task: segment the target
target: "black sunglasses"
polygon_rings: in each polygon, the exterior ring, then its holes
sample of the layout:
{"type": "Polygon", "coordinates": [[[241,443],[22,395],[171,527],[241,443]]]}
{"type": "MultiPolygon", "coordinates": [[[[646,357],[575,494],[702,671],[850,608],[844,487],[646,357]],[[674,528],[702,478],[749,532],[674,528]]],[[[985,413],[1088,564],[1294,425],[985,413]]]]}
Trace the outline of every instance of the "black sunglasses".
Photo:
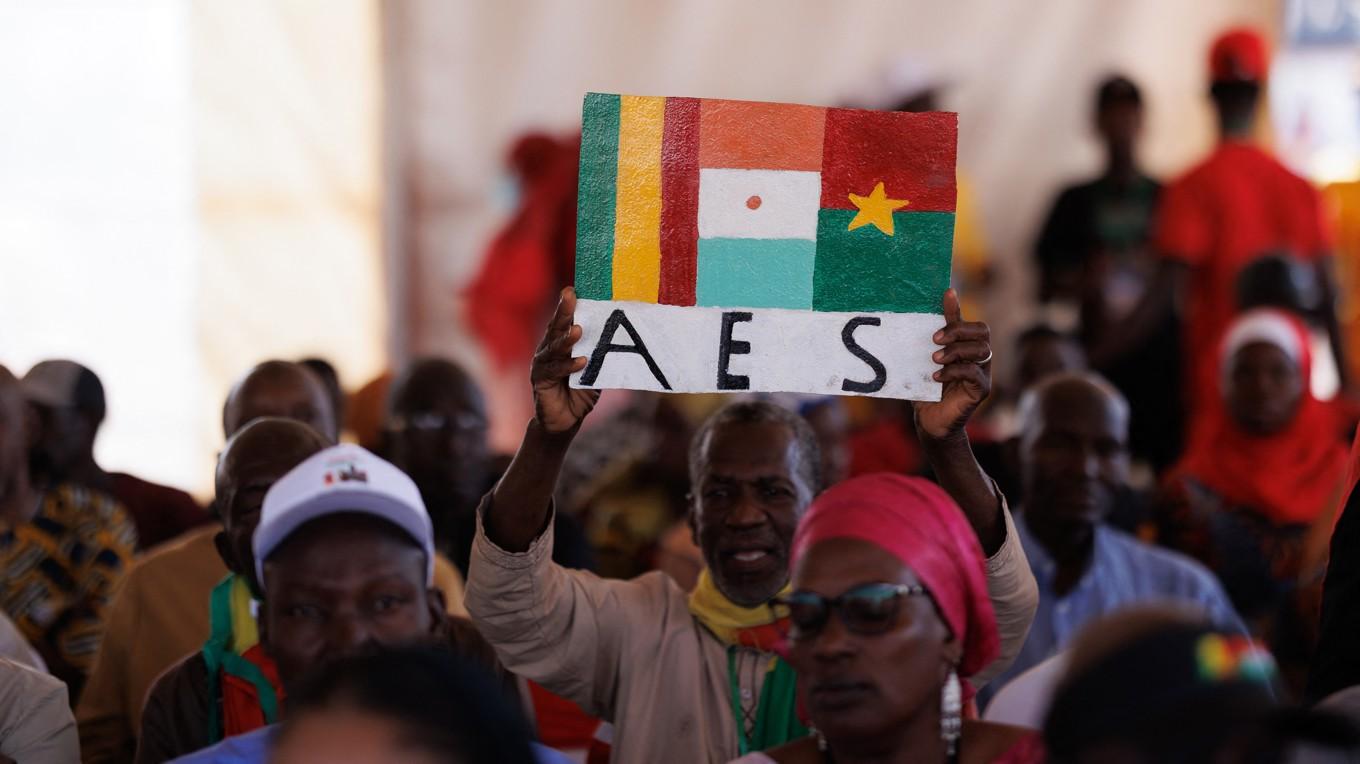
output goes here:
{"type": "Polygon", "coordinates": [[[875,635],[888,631],[895,625],[900,601],[904,596],[927,595],[927,590],[919,585],[897,585],[885,583],[871,583],[855,587],[834,598],[829,598],[810,592],[799,591],[775,600],[775,604],[788,608],[791,629],[788,637],[794,641],[814,638],[825,625],[834,611],[850,632],[863,635],[875,635]]]}

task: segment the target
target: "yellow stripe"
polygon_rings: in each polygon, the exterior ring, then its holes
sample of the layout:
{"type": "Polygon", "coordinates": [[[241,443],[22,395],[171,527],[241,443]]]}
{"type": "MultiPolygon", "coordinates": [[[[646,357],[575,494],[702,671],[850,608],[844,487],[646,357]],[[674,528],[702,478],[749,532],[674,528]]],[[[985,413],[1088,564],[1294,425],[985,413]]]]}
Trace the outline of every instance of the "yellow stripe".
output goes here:
{"type": "Polygon", "coordinates": [[[232,650],[240,656],[259,642],[256,620],[251,610],[252,597],[245,578],[238,575],[233,577],[230,592],[230,608],[232,627],[232,650]]]}
{"type": "Polygon", "coordinates": [[[656,303],[658,299],[661,254],[660,246],[661,190],[661,153],[665,98],[622,96],[620,106],[620,117],[614,248],[612,265],[613,299],[656,303]]]}

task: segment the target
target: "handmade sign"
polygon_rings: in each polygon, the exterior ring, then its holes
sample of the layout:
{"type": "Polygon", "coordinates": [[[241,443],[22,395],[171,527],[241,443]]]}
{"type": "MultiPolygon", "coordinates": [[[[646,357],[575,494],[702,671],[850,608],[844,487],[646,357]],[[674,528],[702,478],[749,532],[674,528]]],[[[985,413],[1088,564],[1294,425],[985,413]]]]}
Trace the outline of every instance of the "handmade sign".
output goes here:
{"type": "Polygon", "coordinates": [[[573,354],[589,358],[586,367],[571,379],[573,386],[684,392],[777,391],[939,400],[932,335],[944,325],[940,299],[949,285],[955,202],[956,114],[912,114],[708,99],[645,97],[589,93],[584,102],[576,258],[577,322],[584,330],[573,354]]]}

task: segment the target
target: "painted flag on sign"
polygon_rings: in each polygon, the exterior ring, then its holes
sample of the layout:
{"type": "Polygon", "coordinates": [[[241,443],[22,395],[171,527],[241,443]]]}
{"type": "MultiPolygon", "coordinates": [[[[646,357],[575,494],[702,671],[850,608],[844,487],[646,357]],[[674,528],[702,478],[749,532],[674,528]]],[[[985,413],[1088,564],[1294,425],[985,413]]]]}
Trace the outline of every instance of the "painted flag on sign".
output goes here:
{"type": "Polygon", "coordinates": [[[878,352],[896,358],[941,326],[940,299],[949,282],[955,202],[956,114],[911,114],[709,99],[626,96],[590,93],[584,102],[576,273],[579,324],[596,334],[591,349],[605,348],[599,367],[574,378],[577,385],[686,390],[759,389],[937,398],[927,344],[923,360],[892,364],[878,352]],[[803,341],[804,352],[823,350],[841,359],[830,365],[847,371],[818,382],[790,378],[743,334],[763,338],[768,331],[778,341],[803,341]],[[883,379],[876,390],[845,387],[850,372],[867,370],[876,378],[907,368],[906,379],[883,379]],[[609,325],[615,302],[693,308],[687,313],[635,306],[609,325]],[[749,374],[731,374],[732,365],[756,361],[765,368],[759,383],[749,374]],[[745,378],[747,387],[724,387],[724,375],[745,378]],[[867,354],[888,367],[882,375],[858,354],[867,354]],[[853,319],[873,319],[856,324],[847,340],[841,330],[853,319]],[[640,354],[625,347],[662,343],[640,354]],[[649,357],[609,360],[614,352],[649,357]],[[797,325],[816,336],[788,335],[797,325]],[[786,311],[836,315],[789,317],[786,311]],[[716,348],[713,352],[685,349],[685,345],[716,348]],[[676,320],[690,325],[676,337],[676,320]],[[669,324],[649,332],[640,324],[669,324]],[[745,308],[736,319],[721,316],[745,308]]]}

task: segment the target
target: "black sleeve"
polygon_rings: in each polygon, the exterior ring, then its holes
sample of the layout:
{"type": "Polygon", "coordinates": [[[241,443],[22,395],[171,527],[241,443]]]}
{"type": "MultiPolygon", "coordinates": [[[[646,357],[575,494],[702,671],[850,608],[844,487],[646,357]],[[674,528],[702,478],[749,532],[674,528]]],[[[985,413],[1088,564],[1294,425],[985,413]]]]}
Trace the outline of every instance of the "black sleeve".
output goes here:
{"type": "Polygon", "coordinates": [[[143,710],[141,728],[138,738],[135,764],[160,764],[209,746],[208,731],[207,667],[201,653],[195,653],[168,669],[156,681],[148,692],[143,710]]]}
{"type": "Polygon", "coordinates": [[[593,551],[578,521],[573,517],[562,512],[554,512],[553,561],[566,568],[596,572],[596,563],[593,551]]]}
{"type": "Polygon", "coordinates": [[[1049,212],[1036,243],[1034,255],[1041,274],[1041,298],[1047,298],[1047,282],[1051,275],[1079,266],[1089,253],[1092,237],[1091,230],[1089,194],[1085,186],[1072,186],[1060,193],[1049,212]]]}
{"type": "Polygon", "coordinates": [[[1329,562],[1324,583],[1318,642],[1308,680],[1307,693],[1309,700],[1315,702],[1341,689],[1360,684],[1360,491],[1353,488],[1332,536],[1329,562]]]}

